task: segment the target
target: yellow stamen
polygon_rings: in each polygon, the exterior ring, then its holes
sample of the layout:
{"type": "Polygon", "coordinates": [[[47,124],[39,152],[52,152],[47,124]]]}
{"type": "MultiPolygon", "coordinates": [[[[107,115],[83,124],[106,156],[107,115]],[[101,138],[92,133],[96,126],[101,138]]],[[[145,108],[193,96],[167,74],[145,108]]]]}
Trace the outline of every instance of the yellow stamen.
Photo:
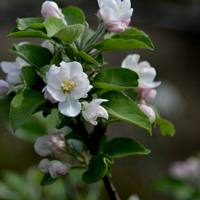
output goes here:
{"type": "Polygon", "coordinates": [[[63,90],[65,95],[69,94],[66,92],[71,92],[72,91],[72,87],[73,88],[77,85],[72,81],[69,82],[67,81],[68,77],[65,77],[65,79],[64,83],[61,83],[61,87],[63,90]]]}
{"type": "Polygon", "coordinates": [[[118,11],[120,11],[122,8],[123,7],[119,7],[118,11]]]}

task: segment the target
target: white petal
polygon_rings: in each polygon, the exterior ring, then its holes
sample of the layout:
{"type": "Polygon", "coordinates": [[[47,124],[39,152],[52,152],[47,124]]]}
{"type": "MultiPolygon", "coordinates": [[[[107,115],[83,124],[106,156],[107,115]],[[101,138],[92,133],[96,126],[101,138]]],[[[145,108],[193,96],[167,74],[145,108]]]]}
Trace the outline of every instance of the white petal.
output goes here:
{"type": "Polygon", "coordinates": [[[94,104],[98,104],[98,105],[102,103],[103,102],[108,102],[110,100],[104,99],[95,99],[93,100],[94,104]]]}
{"type": "Polygon", "coordinates": [[[67,63],[69,68],[70,68],[69,81],[73,81],[77,79],[79,77],[83,75],[83,76],[86,76],[84,75],[83,74],[83,70],[82,65],[80,63],[76,62],[69,62],[71,63],[67,63]]]}
{"type": "Polygon", "coordinates": [[[81,78],[77,79],[74,83],[77,85],[72,89],[71,94],[75,99],[79,99],[85,96],[89,90],[90,89],[89,80],[86,78],[81,78]]]}
{"type": "Polygon", "coordinates": [[[14,62],[8,62],[5,61],[1,62],[1,67],[3,72],[5,73],[9,73],[14,72],[21,73],[21,67],[18,63],[14,62]]]}
{"type": "Polygon", "coordinates": [[[131,17],[133,13],[133,9],[131,9],[129,10],[124,13],[120,13],[119,16],[120,16],[119,19],[124,21],[130,18],[131,18],[131,17]]]}
{"type": "Polygon", "coordinates": [[[12,85],[19,84],[17,83],[22,83],[22,80],[21,73],[8,73],[7,78],[6,76],[6,81],[12,85]]]}
{"type": "Polygon", "coordinates": [[[66,96],[63,92],[63,90],[58,90],[54,88],[50,85],[47,85],[47,90],[46,90],[54,100],[63,102],[64,101],[66,100],[66,96]]]}
{"type": "Polygon", "coordinates": [[[103,4],[102,8],[100,9],[100,13],[102,18],[104,21],[111,20],[118,20],[118,6],[114,0],[108,0],[110,1],[105,1],[103,4]]]}
{"type": "MultiPolygon", "coordinates": [[[[29,64],[26,61],[19,57],[16,58],[16,63],[18,63],[22,67],[24,66],[30,66],[30,64],[29,64]]],[[[27,42],[22,42],[22,44],[19,43],[18,45],[20,46],[20,45],[27,44],[27,42]],[[19,44],[20,44],[20,45],[19,44]]]]}
{"type": "Polygon", "coordinates": [[[58,107],[60,112],[64,115],[68,116],[69,117],[73,117],[77,116],[80,112],[81,110],[81,106],[80,102],[76,99],[74,99],[69,93],[66,97],[66,100],[63,102],[59,102],[59,103],[58,107]]]}
{"type": "Polygon", "coordinates": [[[108,113],[106,109],[101,106],[100,107],[99,105],[98,110],[99,115],[97,116],[102,117],[104,117],[102,118],[108,119],[109,115],[108,117],[108,113]]]}
{"type": "Polygon", "coordinates": [[[138,54],[132,54],[130,55],[129,55],[123,60],[122,65],[121,67],[123,68],[127,68],[137,72],[137,68],[138,62],[140,58],[140,55],[138,54]]]}
{"type": "MultiPolygon", "coordinates": [[[[131,8],[131,1],[129,0],[124,0],[119,4],[120,8],[120,11],[119,9],[120,16],[125,14],[125,13],[129,12],[129,11],[131,8]]],[[[129,18],[132,16],[128,17],[129,18]]]]}

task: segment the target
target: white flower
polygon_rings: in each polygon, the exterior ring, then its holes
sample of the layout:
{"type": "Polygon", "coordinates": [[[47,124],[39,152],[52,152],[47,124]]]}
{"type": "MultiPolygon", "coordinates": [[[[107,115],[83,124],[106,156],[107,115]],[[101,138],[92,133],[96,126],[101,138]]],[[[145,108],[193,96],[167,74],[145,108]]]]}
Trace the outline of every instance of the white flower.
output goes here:
{"type": "Polygon", "coordinates": [[[105,22],[107,29],[115,33],[120,33],[125,31],[125,29],[129,24],[131,20],[131,17],[133,12],[133,8],[131,8],[131,1],[129,0],[123,0],[125,1],[117,0],[98,0],[98,3],[100,8],[98,12],[99,17],[105,22]]]}
{"type": "Polygon", "coordinates": [[[96,120],[98,117],[102,117],[106,119],[108,119],[108,114],[106,109],[99,105],[103,102],[107,102],[109,100],[103,99],[96,99],[94,100],[88,104],[89,103],[85,102],[81,103],[83,104],[82,116],[83,114],[84,119],[94,125],[97,125],[98,124],[96,120]]]}
{"type": "Polygon", "coordinates": [[[143,104],[139,106],[142,111],[147,115],[151,123],[152,124],[155,120],[156,117],[155,114],[154,110],[150,107],[146,105],[143,104]]]}
{"type": "Polygon", "coordinates": [[[7,62],[5,61],[1,62],[1,67],[3,72],[6,73],[7,73],[6,81],[10,84],[13,85],[17,84],[22,83],[21,67],[22,68],[24,66],[29,66],[29,64],[19,57],[17,57],[15,62],[7,62]]]}
{"type": "Polygon", "coordinates": [[[65,16],[63,15],[61,10],[55,2],[51,1],[45,1],[42,5],[41,13],[43,18],[45,19],[50,17],[55,18],[61,19],[64,24],[67,25],[67,22],[65,20],[65,16]]]}
{"type": "Polygon", "coordinates": [[[54,65],[52,66],[46,76],[47,81],[47,85],[45,89],[46,94],[46,98],[48,98],[47,93],[48,92],[49,94],[54,100],[59,102],[58,107],[60,112],[64,115],[71,117],[77,116],[80,113],[81,109],[81,105],[79,101],[80,98],[84,98],[85,96],[91,88],[92,87],[89,82],[87,75],[83,72],[83,69],[81,64],[77,62],[71,62],[67,63],[63,61],[63,62],[60,63],[61,67],[57,67],[54,65]]]}
{"type": "Polygon", "coordinates": [[[52,178],[55,179],[61,175],[65,175],[67,173],[68,167],[62,164],[62,162],[55,160],[54,160],[50,162],[49,165],[49,172],[52,178]]]}
{"type": "Polygon", "coordinates": [[[49,171],[48,167],[49,169],[49,165],[50,161],[47,159],[42,159],[39,164],[38,167],[39,171],[43,174],[47,174],[49,171]]]}
{"type": "Polygon", "coordinates": [[[57,132],[50,135],[46,135],[38,138],[35,143],[34,146],[34,148],[37,154],[41,156],[46,156],[50,154],[50,153],[61,154],[65,151],[66,144],[65,143],[64,136],[61,132],[57,132]]]}
{"type": "Polygon", "coordinates": [[[198,176],[200,172],[200,162],[197,158],[193,157],[191,157],[186,160],[187,161],[177,161],[172,164],[169,169],[169,172],[171,176],[175,178],[188,179],[192,179],[198,176]]]}
{"type": "Polygon", "coordinates": [[[0,98],[2,98],[6,97],[6,95],[10,88],[9,84],[5,81],[4,80],[0,80],[0,98]]]}
{"type": "Polygon", "coordinates": [[[160,85],[162,83],[160,82],[153,82],[156,75],[156,71],[155,68],[151,67],[152,66],[148,63],[150,62],[145,61],[138,63],[140,56],[137,54],[133,54],[129,55],[123,60],[121,68],[127,68],[132,70],[139,74],[139,88],[154,88],[160,85]]]}

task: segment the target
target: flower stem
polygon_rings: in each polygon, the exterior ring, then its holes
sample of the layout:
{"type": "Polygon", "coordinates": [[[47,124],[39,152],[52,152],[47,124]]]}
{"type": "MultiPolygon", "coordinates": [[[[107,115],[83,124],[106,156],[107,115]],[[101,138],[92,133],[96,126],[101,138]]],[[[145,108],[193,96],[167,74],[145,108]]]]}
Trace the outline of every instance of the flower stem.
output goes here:
{"type": "MultiPolygon", "coordinates": [[[[92,138],[90,137],[86,128],[82,121],[81,122],[80,116],[77,116],[76,118],[78,125],[77,124],[73,124],[72,121],[68,125],[83,138],[88,149],[91,153],[93,155],[98,154],[98,148],[100,140],[105,133],[106,131],[106,126],[102,124],[100,125],[95,126],[94,130],[92,133],[93,137],[92,138]]],[[[106,189],[109,195],[111,200],[120,200],[120,198],[113,184],[107,175],[105,177],[104,175],[103,181],[106,189]]]]}

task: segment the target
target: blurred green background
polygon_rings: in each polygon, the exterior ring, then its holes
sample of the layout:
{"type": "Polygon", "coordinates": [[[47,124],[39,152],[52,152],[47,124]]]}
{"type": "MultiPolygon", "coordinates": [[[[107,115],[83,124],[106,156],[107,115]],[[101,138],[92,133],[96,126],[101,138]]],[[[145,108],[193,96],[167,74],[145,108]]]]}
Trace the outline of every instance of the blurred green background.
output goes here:
{"type": "MultiPolygon", "coordinates": [[[[151,137],[145,131],[125,122],[115,123],[108,128],[107,134],[109,139],[118,136],[125,137],[129,137],[141,143],[152,152],[147,156],[136,156],[115,160],[115,164],[111,166],[113,173],[112,179],[122,199],[126,199],[132,194],[137,194],[141,200],[172,200],[172,197],[158,194],[150,189],[149,184],[156,178],[166,172],[170,164],[176,160],[184,160],[189,156],[194,155],[200,151],[200,122],[199,118],[200,106],[200,94],[199,89],[200,83],[199,79],[200,71],[199,56],[200,58],[200,1],[196,0],[135,0],[131,2],[134,9],[131,25],[147,33],[152,41],[155,47],[154,51],[139,49],[121,51],[117,51],[110,53],[105,53],[106,60],[111,64],[107,65],[120,67],[123,59],[129,54],[137,53],[141,55],[140,61],[146,60],[150,62],[152,66],[156,68],[157,72],[156,80],[162,80],[162,85],[157,89],[158,94],[153,104],[160,110],[162,117],[174,123],[176,131],[175,137],[164,137],[159,132],[159,126],[154,131],[151,137]]],[[[5,170],[13,170],[20,173],[25,173],[30,166],[37,165],[41,158],[34,151],[32,144],[16,138],[7,130],[8,124],[8,106],[0,107],[0,124],[1,128],[0,133],[0,177],[4,180],[5,170]]],[[[16,56],[8,52],[12,43],[17,43],[25,40],[13,38],[6,38],[10,31],[16,27],[16,18],[35,17],[40,17],[40,11],[43,0],[0,0],[0,61],[14,61],[16,56]]],[[[70,5],[78,6],[84,11],[91,28],[95,30],[98,24],[95,15],[98,9],[98,5],[96,0],[60,0],[56,1],[62,9],[70,5]]],[[[38,39],[31,39],[30,42],[40,44],[44,40],[38,39]]],[[[105,192],[102,188],[101,192],[103,197],[98,199],[109,199],[105,192]]],[[[1,72],[0,78],[4,79],[6,75],[1,72]]]]}

